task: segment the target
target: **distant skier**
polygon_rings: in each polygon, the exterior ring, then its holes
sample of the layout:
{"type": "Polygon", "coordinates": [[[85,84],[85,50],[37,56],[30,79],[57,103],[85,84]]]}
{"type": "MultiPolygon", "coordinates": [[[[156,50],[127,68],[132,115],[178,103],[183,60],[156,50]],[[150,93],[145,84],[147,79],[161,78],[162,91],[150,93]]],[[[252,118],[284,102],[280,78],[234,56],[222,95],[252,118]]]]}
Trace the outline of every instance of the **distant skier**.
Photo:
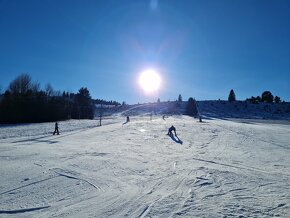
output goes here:
{"type": "Polygon", "coordinates": [[[168,131],[167,135],[171,136],[172,138],[173,134],[172,132],[174,132],[174,134],[177,138],[176,129],[173,125],[168,129],[168,131]]]}
{"type": "Polygon", "coordinates": [[[202,122],[202,118],[200,114],[199,117],[199,122],[202,122]]]}
{"type": "Polygon", "coordinates": [[[126,118],[126,122],[123,123],[123,125],[128,123],[129,121],[130,123],[130,119],[128,115],[126,118]]]}
{"type": "Polygon", "coordinates": [[[59,135],[59,131],[58,124],[56,121],[55,125],[55,129],[53,133],[54,136],[57,132],[57,135],[59,135]]]}

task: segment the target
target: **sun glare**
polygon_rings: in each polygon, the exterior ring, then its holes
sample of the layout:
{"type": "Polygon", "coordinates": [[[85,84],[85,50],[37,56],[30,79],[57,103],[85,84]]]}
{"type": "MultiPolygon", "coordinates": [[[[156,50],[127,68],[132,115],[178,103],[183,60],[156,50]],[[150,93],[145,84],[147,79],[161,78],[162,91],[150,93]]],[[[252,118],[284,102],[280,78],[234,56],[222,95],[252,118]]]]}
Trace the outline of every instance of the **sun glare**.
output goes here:
{"type": "Polygon", "coordinates": [[[144,92],[148,94],[152,93],[156,91],[160,88],[161,82],[161,78],[158,73],[154,70],[150,69],[151,70],[147,70],[143,72],[142,72],[139,78],[139,84],[144,91],[144,92]]]}

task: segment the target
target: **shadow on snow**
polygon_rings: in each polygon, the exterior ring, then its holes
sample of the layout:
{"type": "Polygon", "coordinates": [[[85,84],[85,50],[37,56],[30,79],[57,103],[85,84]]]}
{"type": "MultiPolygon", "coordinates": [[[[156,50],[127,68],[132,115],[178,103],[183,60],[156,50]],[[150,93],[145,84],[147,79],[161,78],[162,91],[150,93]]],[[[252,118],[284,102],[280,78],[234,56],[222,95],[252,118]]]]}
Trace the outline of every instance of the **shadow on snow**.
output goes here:
{"type": "Polygon", "coordinates": [[[169,135],[170,138],[177,143],[182,144],[184,143],[182,142],[184,141],[180,140],[181,139],[177,136],[174,137],[174,135],[169,135]]]}

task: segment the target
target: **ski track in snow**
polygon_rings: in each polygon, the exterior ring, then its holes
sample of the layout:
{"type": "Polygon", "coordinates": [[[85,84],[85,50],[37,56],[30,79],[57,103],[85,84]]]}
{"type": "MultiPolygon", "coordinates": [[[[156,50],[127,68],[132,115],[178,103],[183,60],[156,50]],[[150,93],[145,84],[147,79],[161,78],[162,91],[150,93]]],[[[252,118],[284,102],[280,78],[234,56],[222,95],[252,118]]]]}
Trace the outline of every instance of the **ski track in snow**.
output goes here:
{"type": "Polygon", "coordinates": [[[1,175],[0,182],[0,216],[23,217],[165,217],[290,217],[290,182],[289,125],[272,125],[257,123],[244,123],[225,120],[206,120],[202,124],[192,118],[184,116],[173,116],[163,120],[161,116],[153,116],[152,121],[149,116],[130,116],[130,122],[123,125],[125,118],[121,116],[116,116],[104,121],[104,126],[98,128],[95,121],[72,121],[60,123],[61,135],[57,136],[47,135],[52,123],[26,125],[27,130],[21,125],[1,127],[0,156],[1,175]],[[178,136],[183,143],[181,144],[167,136],[167,130],[172,124],[176,126],[178,136]]]}
{"type": "Polygon", "coordinates": [[[15,210],[0,210],[0,214],[15,214],[29,212],[43,209],[51,207],[49,206],[45,206],[43,207],[27,208],[15,210]]]}

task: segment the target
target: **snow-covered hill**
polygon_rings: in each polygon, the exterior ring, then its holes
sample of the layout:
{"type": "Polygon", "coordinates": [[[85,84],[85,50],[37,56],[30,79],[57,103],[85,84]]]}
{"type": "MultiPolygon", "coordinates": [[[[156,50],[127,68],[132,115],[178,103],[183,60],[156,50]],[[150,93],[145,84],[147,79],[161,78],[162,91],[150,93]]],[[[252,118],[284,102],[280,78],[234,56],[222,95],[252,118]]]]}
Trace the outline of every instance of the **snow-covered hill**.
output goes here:
{"type": "Polygon", "coordinates": [[[283,120],[287,119],[290,120],[290,103],[282,103],[278,104],[272,103],[265,103],[253,104],[248,102],[242,101],[231,102],[225,101],[198,101],[198,106],[201,114],[209,117],[224,118],[235,118],[242,119],[240,118],[249,119],[278,119],[283,120]]]}
{"type": "MultiPolygon", "coordinates": [[[[61,136],[52,136],[49,131],[53,129],[53,123],[35,124],[0,127],[0,217],[290,217],[290,125],[249,122],[238,122],[221,119],[207,119],[201,123],[191,117],[175,115],[163,120],[160,114],[149,116],[145,110],[141,113],[130,117],[130,122],[123,125],[125,118],[121,115],[112,116],[103,121],[103,127],[97,127],[97,121],[72,121],[60,122],[61,136]],[[166,135],[167,130],[172,124],[176,126],[178,137],[172,139],[166,135]]],[[[127,109],[126,113],[138,111],[136,108],[132,110],[127,109]]]]}
{"type": "MultiPolygon", "coordinates": [[[[210,101],[197,101],[198,109],[202,117],[209,118],[217,118],[226,119],[230,118],[243,119],[252,119],[275,120],[290,120],[290,102],[276,104],[274,103],[263,103],[255,104],[243,101],[230,102],[226,101],[216,101],[212,100],[210,101]]],[[[126,116],[139,115],[164,115],[183,114],[186,108],[187,102],[183,102],[180,105],[176,102],[162,102],[160,103],[149,103],[145,104],[131,105],[112,107],[104,110],[104,115],[111,115],[117,113],[121,113],[126,116]]],[[[98,115],[98,111],[96,114],[98,115]]]]}

